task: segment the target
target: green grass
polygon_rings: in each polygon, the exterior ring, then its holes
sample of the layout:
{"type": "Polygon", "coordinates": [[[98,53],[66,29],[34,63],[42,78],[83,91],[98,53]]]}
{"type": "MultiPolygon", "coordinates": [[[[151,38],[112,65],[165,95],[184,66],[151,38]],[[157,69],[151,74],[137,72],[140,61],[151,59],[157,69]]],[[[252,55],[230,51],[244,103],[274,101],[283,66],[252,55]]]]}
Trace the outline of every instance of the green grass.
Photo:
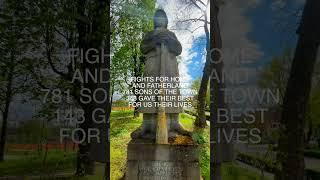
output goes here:
{"type": "MultiPolygon", "coordinates": [[[[262,179],[260,175],[259,174],[231,163],[225,163],[223,164],[222,165],[222,179],[225,180],[260,180],[262,179]]],[[[263,178],[263,180],[268,180],[267,178],[263,178]]]]}
{"type": "MultiPolygon", "coordinates": [[[[76,154],[71,152],[49,151],[47,160],[44,167],[43,164],[43,154],[38,155],[37,153],[11,155],[16,157],[0,163],[0,176],[13,175],[23,176],[44,174],[49,179],[53,179],[51,175],[61,172],[67,175],[63,178],[58,179],[62,179],[95,180],[99,179],[103,179],[104,171],[104,164],[96,163],[96,171],[95,175],[79,178],[72,176],[75,170],[76,161],[75,160],[76,154]]],[[[125,171],[127,151],[127,144],[131,139],[130,134],[142,124],[142,117],[133,118],[133,112],[129,110],[124,111],[113,111],[111,114],[110,126],[111,126],[110,134],[111,142],[110,148],[111,154],[111,180],[117,180],[123,176],[125,171]]],[[[204,180],[210,180],[210,174],[209,127],[202,129],[197,129],[193,128],[194,118],[187,114],[180,114],[180,123],[187,129],[193,131],[193,140],[199,144],[200,156],[199,158],[200,162],[200,169],[204,180]]],[[[244,179],[260,180],[259,175],[245,169],[232,164],[225,164],[222,169],[223,171],[222,175],[224,180],[246,180],[244,179]]]]}
{"type": "Polygon", "coordinates": [[[85,177],[77,177],[73,176],[76,166],[76,153],[69,152],[53,151],[49,151],[48,154],[47,159],[45,164],[43,164],[43,154],[32,153],[28,155],[22,156],[16,159],[8,160],[0,163],[0,177],[9,176],[20,176],[18,177],[27,180],[32,178],[29,177],[33,176],[32,180],[33,179],[57,179],[56,176],[58,173],[59,179],[63,179],[90,180],[94,180],[103,179],[104,173],[104,164],[100,163],[96,163],[96,168],[95,175],[89,175],[85,177]]]}
{"type": "Polygon", "coordinates": [[[180,122],[183,126],[185,128],[188,130],[192,131],[193,129],[194,117],[190,115],[183,113],[184,114],[180,114],[180,122]]]}
{"type": "Polygon", "coordinates": [[[128,117],[133,116],[133,111],[131,110],[119,110],[115,111],[111,111],[113,112],[111,113],[110,118],[124,117],[128,117]]]}
{"type": "Polygon", "coordinates": [[[23,175],[46,174],[50,174],[64,170],[73,168],[75,164],[75,153],[66,153],[58,151],[54,151],[48,153],[45,163],[43,163],[43,159],[44,155],[42,154],[35,154],[35,153],[25,156],[21,156],[18,158],[14,159],[6,160],[0,163],[0,176],[15,175],[23,175]]]}
{"type": "Polygon", "coordinates": [[[132,111],[125,111],[125,112],[118,111],[116,112],[111,112],[112,116],[110,122],[110,141],[111,139],[110,148],[111,156],[110,158],[111,166],[110,168],[112,173],[111,174],[111,179],[114,180],[121,178],[124,174],[126,162],[127,150],[127,145],[131,138],[130,136],[131,132],[132,132],[140,126],[142,122],[142,117],[135,118],[131,117],[126,118],[122,119],[117,119],[113,118],[118,116],[113,115],[115,114],[127,115],[130,114],[127,112],[130,112],[132,116],[133,112],[132,111]]]}

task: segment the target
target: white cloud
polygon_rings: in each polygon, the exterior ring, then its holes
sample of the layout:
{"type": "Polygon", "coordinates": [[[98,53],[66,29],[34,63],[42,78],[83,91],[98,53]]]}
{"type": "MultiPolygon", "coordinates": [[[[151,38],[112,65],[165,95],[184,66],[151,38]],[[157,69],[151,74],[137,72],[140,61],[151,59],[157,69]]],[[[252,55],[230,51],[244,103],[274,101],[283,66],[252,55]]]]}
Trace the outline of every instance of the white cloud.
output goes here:
{"type": "Polygon", "coordinates": [[[260,2],[256,0],[250,0],[246,7],[244,0],[233,1],[222,6],[220,11],[219,18],[223,47],[225,58],[224,60],[226,64],[230,64],[235,63],[235,59],[231,57],[236,53],[242,53],[245,49],[245,58],[254,61],[258,60],[263,54],[260,49],[258,44],[250,39],[248,38],[249,34],[252,30],[251,23],[249,19],[245,14],[249,9],[257,5],[260,2]]]}
{"type": "MultiPolygon", "coordinates": [[[[250,19],[245,14],[249,9],[257,6],[260,2],[260,0],[231,0],[226,2],[220,7],[219,20],[221,31],[224,51],[229,50],[229,53],[224,53],[226,68],[230,68],[228,65],[232,66],[235,62],[234,53],[239,53],[245,48],[245,58],[255,61],[261,57],[263,53],[260,49],[258,44],[247,37],[252,30],[250,19]]],[[[200,18],[200,12],[195,8],[186,7],[183,0],[157,0],[158,7],[162,8],[166,11],[169,21],[169,29],[176,33],[177,37],[183,46],[183,51],[181,55],[182,60],[179,66],[180,76],[186,79],[185,80],[190,82],[192,80],[190,75],[191,69],[188,69],[188,64],[192,63],[191,59],[197,54],[194,53],[204,53],[202,52],[192,52],[192,46],[195,41],[193,40],[205,35],[203,28],[200,28],[191,33],[187,31],[178,31],[176,24],[177,20],[193,18],[200,18]]],[[[203,24],[202,22],[193,22],[185,25],[189,29],[194,29],[203,24]]],[[[202,55],[202,61],[193,64],[198,67],[200,72],[202,72],[203,65],[205,61],[205,55],[202,55]]],[[[207,11],[208,17],[210,17],[210,12],[207,11]]],[[[206,0],[202,1],[206,4],[206,0]]],[[[194,70],[193,65],[191,70],[194,70]]]]}
{"type": "MultiPolygon", "coordinates": [[[[183,20],[187,19],[198,18],[201,16],[201,12],[196,8],[192,6],[188,6],[181,0],[157,0],[157,7],[164,9],[167,14],[169,21],[168,29],[174,32],[182,45],[183,49],[181,56],[181,60],[179,64],[179,70],[180,76],[184,82],[191,82],[192,78],[190,74],[190,69],[188,69],[188,65],[192,62],[192,58],[198,54],[196,53],[204,53],[202,52],[195,52],[191,51],[194,40],[204,35],[203,27],[198,28],[199,26],[203,26],[203,22],[179,23],[178,27],[177,24],[178,20],[183,20]],[[189,29],[187,30],[181,30],[183,29],[189,29]],[[194,31],[192,33],[189,31],[194,31]]],[[[207,13],[208,17],[210,13],[208,9],[207,13]]],[[[203,0],[204,4],[207,2],[203,0]]],[[[204,59],[201,61],[204,62],[204,59]]],[[[201,71],[203,70],[198,69],[201,71]]],[[[205,56],[202,57],[205,58],[205,56]]]]}

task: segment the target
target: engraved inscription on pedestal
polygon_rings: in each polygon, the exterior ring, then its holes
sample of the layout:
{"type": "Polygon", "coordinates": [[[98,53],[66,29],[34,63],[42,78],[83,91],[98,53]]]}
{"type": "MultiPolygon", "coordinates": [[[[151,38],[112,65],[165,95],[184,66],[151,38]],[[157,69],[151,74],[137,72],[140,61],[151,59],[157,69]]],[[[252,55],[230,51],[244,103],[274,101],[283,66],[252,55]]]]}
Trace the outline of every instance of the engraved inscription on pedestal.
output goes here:
{"type": "Polygon", "coordinates": [[[156,179],[163,180],[178,179],[176,180],[182,179],[183,172],[183,168],[181,164],[179,163],[168,162],[162,161],[157,161],[151,162],[141,162],[139,167],[139,171],[138,173],[139,179],[147,180],[148,179],[152,180],[156,179]]]}
{"type": "Polygon", "coordinates": [[[195,145],[166,145],[150,143],[144,140],[132,140],[128,146],[128,158],[127,165],[126,180],[200,180],[200,170],[198,156],[198,147],[195,145]]]}

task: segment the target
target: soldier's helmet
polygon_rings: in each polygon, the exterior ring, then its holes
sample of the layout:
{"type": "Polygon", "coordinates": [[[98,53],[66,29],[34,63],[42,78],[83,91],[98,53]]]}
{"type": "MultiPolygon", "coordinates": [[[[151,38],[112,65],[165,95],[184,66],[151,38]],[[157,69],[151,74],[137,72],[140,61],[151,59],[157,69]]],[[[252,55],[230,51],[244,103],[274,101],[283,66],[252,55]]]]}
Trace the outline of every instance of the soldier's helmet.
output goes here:
{"type": "Polygon", "coordinates": [[[163,28],[167,28],[168,23],[168,19],[166,14],[164,10],[162,9],[157,9],[154,16],[154,28],[163,27],[163,28]]]}

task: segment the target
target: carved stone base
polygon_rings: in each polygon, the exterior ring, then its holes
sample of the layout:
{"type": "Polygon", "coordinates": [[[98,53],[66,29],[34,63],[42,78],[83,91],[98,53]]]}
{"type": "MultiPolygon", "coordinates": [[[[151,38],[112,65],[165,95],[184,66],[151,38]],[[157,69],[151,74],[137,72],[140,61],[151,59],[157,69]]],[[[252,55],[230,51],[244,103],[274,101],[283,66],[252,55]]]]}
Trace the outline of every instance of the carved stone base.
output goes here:
{"type": "MultiPolygon", "coordinates": [[[[137,138],[144,139],[149,139],[154,140],[156,136],[156,126],[157,114],[153,113],[144,113],[143,116],[143,122],[141,126],[131,134],[132,139],[139,139],[137,138]]],[[[177,113],[168,113],[166,115],[168,126],[168,131],[169,138],[173,138],[179,135],[191,136],[191,132],[188,131],[183,128],[179,121],[179,114],[177,113]]]]}
{"type": "Polygon", "coordinates": [[[128,146],[127,159],[127,168],[125,178],[127,180],[200,180],[200,170],[198,157],[198,149],[196,145],[166,145],[154,144],[149,140],[145,140],[137,139],[131,141],[128,146]]]}

